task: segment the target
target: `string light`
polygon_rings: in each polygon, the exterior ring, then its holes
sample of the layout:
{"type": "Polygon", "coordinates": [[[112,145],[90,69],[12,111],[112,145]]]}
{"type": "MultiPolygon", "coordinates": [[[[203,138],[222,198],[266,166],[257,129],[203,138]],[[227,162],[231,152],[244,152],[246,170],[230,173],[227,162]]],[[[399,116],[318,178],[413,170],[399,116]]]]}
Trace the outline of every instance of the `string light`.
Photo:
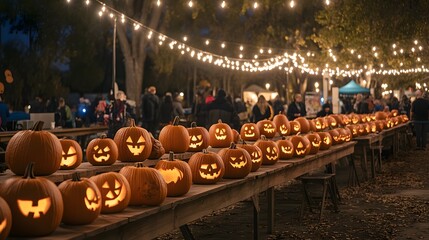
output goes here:
{"type": "Polygon", "coordinates": [[[209,39],[208,41],[207,39],[205,42],[206,45],[209,45],[210,43],[209,39]]]}
{"type": "Polygon", "coordinates": [[[89,2],[91,1],[87,0],[85,1],[86,5],[89,5],[91,3],[89,2]]]}
{"type": "Polygon", "coordinates": [[[222,1],[221,6],[221,8],[225,8],[226,6],[226,2],[224,1],[222,1]]]}
{"type": "Polygon", "coordinates": [[[329,6],[330,4],[330,0],[326,0],[325,3],[325,4],[329,6]]]}
{"type": "Polygon", "coordinates": [[[289,5],[290,5],[291,8],[294,8],[295,6],[295,4],[294,0],[291,0],[289,5]]]}
{"type": "Polygon", "coordinates": [[[257,9],[259,5],[258,6],[258,2],[255,1],[253,5],[253,8],[256,9],[257,9]]]}
{"type": "Polygon", "coordinates": [[[161,1],[159,0],[157,0],[156,5],[159,7],[161,5],[161,1]]]}
{"type": "Polygon", "coordinates": [[[188,3],[188,5],[191,9],[193,6],[194,5],[192,0],[190,0],[188,3]]]}

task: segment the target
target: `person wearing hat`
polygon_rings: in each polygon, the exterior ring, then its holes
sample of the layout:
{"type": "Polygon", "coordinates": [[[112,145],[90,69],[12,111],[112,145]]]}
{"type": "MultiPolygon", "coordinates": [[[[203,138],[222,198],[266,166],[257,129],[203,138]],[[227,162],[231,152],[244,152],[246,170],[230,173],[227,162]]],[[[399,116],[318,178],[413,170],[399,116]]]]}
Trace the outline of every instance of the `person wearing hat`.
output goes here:
{"type": "Polygon", "coordinates": [[[334,113],[332,112],[331,107],[329,103],[326,103],[322,105],[322,109],[317,113],[317,117],[323,117],[334,113]]]}

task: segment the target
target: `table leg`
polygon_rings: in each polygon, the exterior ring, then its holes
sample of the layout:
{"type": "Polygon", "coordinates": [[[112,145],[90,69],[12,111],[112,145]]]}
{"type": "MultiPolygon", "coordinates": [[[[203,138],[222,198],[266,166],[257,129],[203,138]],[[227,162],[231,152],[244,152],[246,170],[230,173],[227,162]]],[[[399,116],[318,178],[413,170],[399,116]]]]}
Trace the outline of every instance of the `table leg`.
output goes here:
{"type": "Polygon", "coordinates": [[[189,228],[187,224],[180,226],[180,230],[184,239],[189,240],[193,240],[195,239],[192,234],[192,233],[189,228]]]}
{"type": "Polygon", "coordinates": [[[259,239],[259,215],[260,211],[259,200],[259,194],[252,196],[253,208],[253,224],[254,232],[253,230],[254,239],[259,239]]]}
{"type": "Polygon", "coordinates": [[[266,192],[267,198],[267,205],[268,213],[267,222],[267,232],[268,234],[272,234],[273,232],[275,219],[274,218],[275,215],[274,214],[275,195],[274,188],[272,187],[270,188],[268,188],[266,192]]]}
{"type": "Polygon", "coordinates": [[[367,149],[366,145],[363,145],[363,150],[362,148],[363,154],[363,156],[362,161],[363,159],[362,167],[363,173],[365,180],[368,180],[369,178],[369,176],[367,168],[367,149]]]}

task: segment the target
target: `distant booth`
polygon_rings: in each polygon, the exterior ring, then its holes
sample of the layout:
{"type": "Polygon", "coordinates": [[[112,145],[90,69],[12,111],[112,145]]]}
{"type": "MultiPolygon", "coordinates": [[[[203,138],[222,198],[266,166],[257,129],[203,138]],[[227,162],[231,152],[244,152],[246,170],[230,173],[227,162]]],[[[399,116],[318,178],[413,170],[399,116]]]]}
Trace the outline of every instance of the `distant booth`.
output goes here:
{"type": "Polygon", "coordinates": [[[339,89],[339,94],[344,95],[351,95],[361,93],[370,93],[370,89],[362,87],[353,80],[351,80],[351,81],[339,89]]]}
{"type": "Polygon", "coordinates": [[[268,90],[262,87],[255,84],[251,84],[253,85],[250,85],[243,90],[243,99],[246,103],[247,101],[250,102],[253,106],[257,101],[259,96],[262,95],[266,98],[267,101],[271,100],[275,100],[274,99],[278,94],[277,92],[268,90]]]}

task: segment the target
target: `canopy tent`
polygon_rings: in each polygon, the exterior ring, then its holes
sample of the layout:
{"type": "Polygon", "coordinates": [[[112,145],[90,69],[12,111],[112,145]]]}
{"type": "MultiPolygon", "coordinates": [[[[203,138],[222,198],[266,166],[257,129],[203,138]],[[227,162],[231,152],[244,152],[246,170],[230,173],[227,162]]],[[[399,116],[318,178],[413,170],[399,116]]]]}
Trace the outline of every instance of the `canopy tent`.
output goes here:
{"type": "Polygon", "coordinates": [[[342,94],[351,94],[366,93],[370,93],[370,89],[369,89],[362,87],[359,85],[353,80],[350,81],[350,82],[343,86],[344,87],[339,88],[339,93],[342,94]]]}

